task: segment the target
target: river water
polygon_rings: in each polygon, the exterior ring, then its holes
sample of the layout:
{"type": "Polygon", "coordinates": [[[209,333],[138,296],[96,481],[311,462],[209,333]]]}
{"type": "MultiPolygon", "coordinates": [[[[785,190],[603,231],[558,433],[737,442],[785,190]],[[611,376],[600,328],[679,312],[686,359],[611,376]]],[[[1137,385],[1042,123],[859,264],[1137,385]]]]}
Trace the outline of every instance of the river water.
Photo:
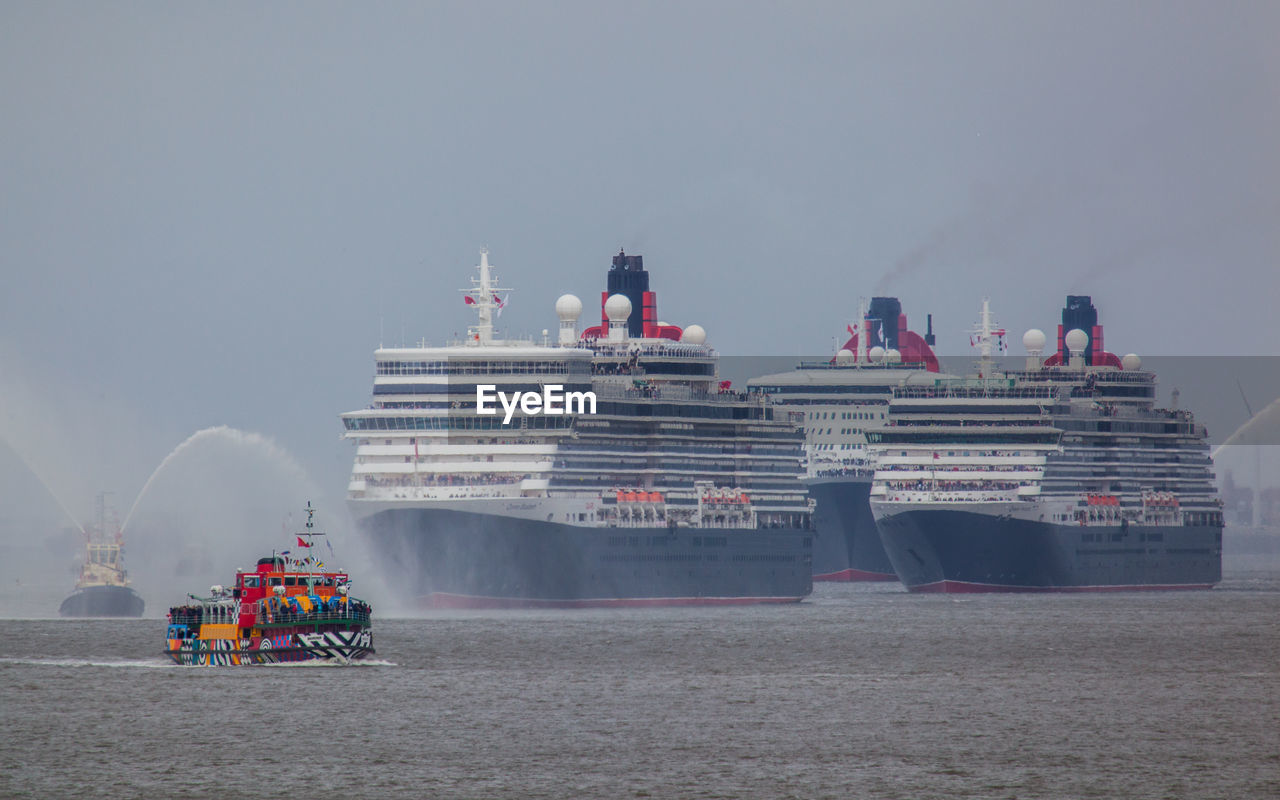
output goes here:
{"type": "Polygon", "coordinates": [[[951,597],[906,594],[897,586],[820,585],[807,602],[785,607],[458,612],[402,620],[375,618],[376,659],[358,666],[307,665],[218,669],[173,667],[160,656],[164,621],[0,620],[0,796],[76,797],[809,798],[1194,798],[1280,797],[1280,576],[1240,571],[1210,592],[951,597]]]}

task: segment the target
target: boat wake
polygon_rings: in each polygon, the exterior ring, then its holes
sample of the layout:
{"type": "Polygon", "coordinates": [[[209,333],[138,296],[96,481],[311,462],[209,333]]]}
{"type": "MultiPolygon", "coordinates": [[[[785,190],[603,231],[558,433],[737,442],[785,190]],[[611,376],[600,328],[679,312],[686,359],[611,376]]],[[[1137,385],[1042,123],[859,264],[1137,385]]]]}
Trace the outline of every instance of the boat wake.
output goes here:
{"type": "Polygon", "coordinates": [[[254,665],[261,668],[284,669],[338,668],[355,667],[394,667],[399,665],[394,662],[382,659],[365,659],[344,661],[340,660],[326,660],[314,659],[305,661],[267,663],[254,665]]]}
{"type": "Polygon", "coordinates": [[[63,658],[22,658],[0,657],[0,665],[11,664],[22,665],[71,667],[96,667],[148,669],[155,668],[170,668],[179,666],[166,660],[98,660],[63,658]]]}

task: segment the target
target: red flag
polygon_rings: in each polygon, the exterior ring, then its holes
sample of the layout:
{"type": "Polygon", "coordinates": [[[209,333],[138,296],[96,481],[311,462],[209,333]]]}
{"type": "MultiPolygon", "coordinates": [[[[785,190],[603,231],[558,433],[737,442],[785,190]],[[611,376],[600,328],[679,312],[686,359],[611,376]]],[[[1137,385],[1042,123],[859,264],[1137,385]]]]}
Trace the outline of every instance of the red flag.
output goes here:
{"type": "Polygon", "coordinates": [[[308,548],[312,546],[312,543],[304,541],[304,540],[301,536],[297,536],[298,546],[308,548]]]}
{"type": "Polygon", "coordinates": [[[469,295],[464,295],[464,303],[468,305],[475,304],[475,299],[469,295]]]}

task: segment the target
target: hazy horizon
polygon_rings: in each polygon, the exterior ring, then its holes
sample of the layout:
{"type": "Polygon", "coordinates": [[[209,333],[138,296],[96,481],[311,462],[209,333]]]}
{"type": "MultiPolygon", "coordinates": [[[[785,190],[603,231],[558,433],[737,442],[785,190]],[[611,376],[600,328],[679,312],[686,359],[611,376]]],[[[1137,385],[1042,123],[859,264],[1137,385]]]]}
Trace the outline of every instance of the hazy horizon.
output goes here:
{"type": "MultiPolygon", "coordinates": [[[[864,295],[897,295],[915,330],[932,314],[941,354],[966,356],[967,334],[985,295],[1019,355],[1023,329],[1054,330],[1066,294],[1090,294],[1102,314],[1108,349],[1151,357],[1280,356],[1270,325],[1280,287],[1280,55],[1274,46],[1280,7],[1273,3],[727,3],[283,3],[199,5],[5,2],[0,8],[0,254],[6,283],[0,317],[0,496],[11,522],[58,512],[36,487],[45,480],[80,514],[103,489],[131,504],[157,465],[191,434],[220,425],[265,437],[301,465],[315,489],[282,489],[282,506],[315,492],[338,519],[351,458],[337,415],[369,404],[373,350],[381,343],[445,342],[471,321],[456,289],[468,285],[482,245],[511,294],[500,325],[522,335],[555,329],[554,298],[577,293],[590,320],[611,258],[620,248],[645,257],[664,321],[702,324],[725,357],[829,356],[864,295]]],[[[252,473],[268,458],[248,445],[225,469],[252,473]]],[[[1235,385],[1204,392],[1236,405],[1235,385]]],[[[1263,379],[1244,390],[1280,393],[1263,379]]],[[[1277,397],[1248,397],[1257,410],[1277,397]]]]}

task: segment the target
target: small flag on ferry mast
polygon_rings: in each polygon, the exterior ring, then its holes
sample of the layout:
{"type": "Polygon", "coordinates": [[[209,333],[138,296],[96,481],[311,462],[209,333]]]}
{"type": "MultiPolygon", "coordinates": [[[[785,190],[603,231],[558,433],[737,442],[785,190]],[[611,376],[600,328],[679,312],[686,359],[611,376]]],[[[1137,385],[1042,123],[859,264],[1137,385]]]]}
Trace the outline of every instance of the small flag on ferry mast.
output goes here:
{"type": "Polygon", "coordinates": [[[310,548],[312,545],[312,543],[304,541],[304,540],[301,536],[297,536],[298,546],[306,548],[310,548]]]}

